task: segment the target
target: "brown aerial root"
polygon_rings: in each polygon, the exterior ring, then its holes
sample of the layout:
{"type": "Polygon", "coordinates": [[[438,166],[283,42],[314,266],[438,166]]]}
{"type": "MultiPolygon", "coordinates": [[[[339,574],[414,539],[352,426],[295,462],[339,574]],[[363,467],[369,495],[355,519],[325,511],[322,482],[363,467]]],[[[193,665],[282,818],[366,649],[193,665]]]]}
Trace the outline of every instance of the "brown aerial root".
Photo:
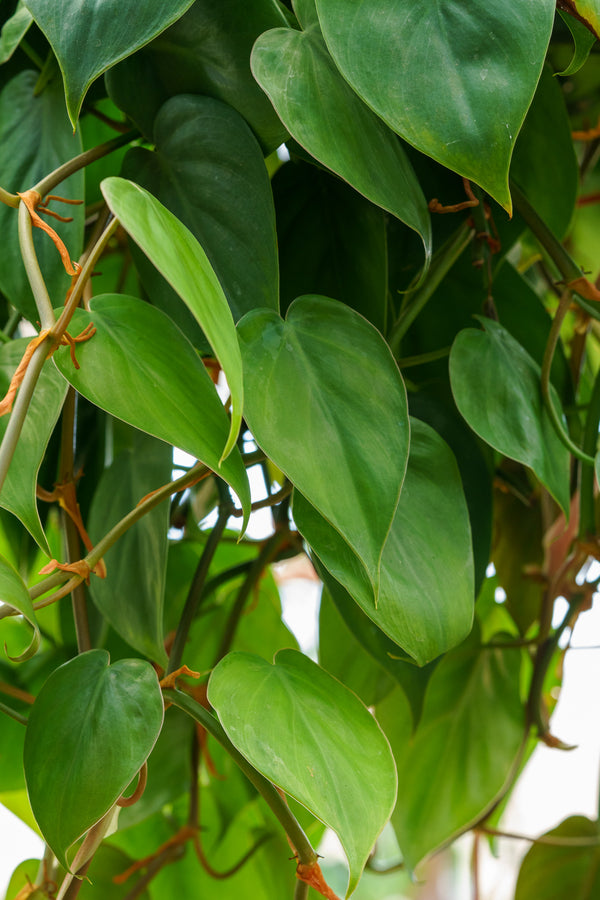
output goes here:
{"type": "Polygon", "coordinates": [[[318,863],[308,864],[304,864],[298,861],[296,871],[296,877],[307,884],[323,896],[328,900],[341,900],[327,884],[318,863]]]}
{"type": "MultiPolygon", "coordinates": [[[[18,390],[25,376],[28,367],[35,351],[52,333],[47,329],[42,331],[28,343],[21,360],[12,378],[5,396],[0,402],[0,417],[11,411],[18,390]]],[[[97,332],[92,322],[81,333],[74,337],[66,332],[49,347],[48,358],[60,346],[69,346],[71,359],[76,369],[81,368],[75,356],[76,345],[90,339],[97,332]]]]}
{"type": "Polygon", "coordinates": [[[71,221],[71,217],[64,217],[47,208],[48,201],[52,199],[71,204],[79,204],[83,201],[72,200],[54,195],[49,195],[43,203],[41,196],[37,191],[31,189],[22,193],[16,192],[28,210],[33,226],[39,228],[48,234],[58,250],[66,272],[72,276],[77,274],[81,269],[78,263],[72,261],[64,243],[57,233],[41,217],[37,211],[65,222],[71,221]]]}
{"type": "Polygon", "coordinates": [[[129,807],[135,804],[140,799],[144,792],[147,784],[147,763],[145,762],[139,771],[138,776],[138,781],[135,790],[129,797],[121,796],[117,801],[117,806],[122,807],[129,807]]]}
{"type": "Polygon", "coordinates": [[[575,292],[585,299],[594,302],[600,302],[600,290],[584,276],[582,276],[572,281],[567,283],[566,287],[575,292]]]}
{"type": "Polygon", "coordinates": [[[180,676],[188,676],[196,679],[201,677],[201,673],[195,671],[191,669],[186,665],[184,665],[162,678],[159,682],[161,689],[176,689],[176,679],[180,676]]]}
{"type": "MultiPolygon", "coordinates": [[[[57,484],[52,492],[48,492],[38,485],[36,489],[36,494],[38,498],[46,502],[58,502],[59,506],[65,511],[74,524],[85,547],[88,552],[93,551],[93,544],[84,526],[77,498],[75,485],[76,479],[57,484]]],[[[73,571],[78,574],[87,570],[84,575],[87,584],[89,581],[90,566],[82,560],[78,562],[63,565],[56,563],[55,568],[61,568],[67,571],[73,571]],[[65,566],[79,566],[75,569],[66,568],[65,566]]],[[[92,571],[101,578],[105,578],[107,573],[104,561],[100,559],[92,571]]],[[[40,573],[46,574],[47,565],[40,573]]]]}
{"type": "Polygon", "coordinates": [[[593,128],[585,130],[573,131],[571,134],[572,139],[575,140],[588,142],[600,138],[600,117],[597,123],[593,128]]]}
{"type": "Polygon", "coordinates": [[[164,843],[153,853],[134,863],[126,870],[120,874],[113,877],[113,882],[120,885],[126,882],[131,876],[162,856],[171,848],[179,845],[183,845],[195,836],[196,832],[196,827],[185,825],[174,835],[164,843]]]}
{"type": "Polygon", "coordinates": [[[429,202],[428,207],[430,212],[440,214],[455,213],[467,209],[479,206],[479,200],[475,197],[468,179],[463,178],[463,184],[465,192],[468,198],[467,200],[456,204],[448,205],[443,205],[436,197],[429,202]]]}
{"type": "MultiPolygon", "coordinates": [[[[91,573],[99,574],[97,570],[102,562],[98,563],[93,569],[84,559],[69,563],[61,563],[53,559],[39,570],[39,574],[50,574],[56,570],[70,572],[79,577],[89,585],[91,573]]],[[[106,577],[101,575],[100,577],[106,577]]]]}

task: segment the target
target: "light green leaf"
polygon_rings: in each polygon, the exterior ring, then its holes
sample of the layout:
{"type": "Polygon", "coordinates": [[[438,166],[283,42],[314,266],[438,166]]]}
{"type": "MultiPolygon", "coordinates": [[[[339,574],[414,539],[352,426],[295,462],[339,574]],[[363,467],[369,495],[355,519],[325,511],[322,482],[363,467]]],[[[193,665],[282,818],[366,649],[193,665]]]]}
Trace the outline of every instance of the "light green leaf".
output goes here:
{"type": "Polygon", "coordinates": [[[583,816],[571,816],[543,836],[550,844],[537,843],[532,846],[523,860],[520,870],[516,888],[515,900],[563,900],[569,896],[580,900],[591,900],[600,895],[600,836],[597,823],[583,816]],[[574,846],[557,846],[550,843],[554,838],[574,841],[574,846]],[[585,846],[585,841],[597,841],[597,846],[585,846]],[[582,842],[582,846],[576,846],[579,838],[582,842]]]}
{"type": "Polygon", "coordinates": [[[199,356],[185,337],[163,313],[140,300],[122,295],[106,295],[92,299],[90,312],[76,310],[71,327],[74,336],[93,322],[96,332],[91,340],[77,345],[77,357],[81,369],[74,369],[67,347],[59,348],[52,358],[66,379],[90,401],[120,419],[191,454],[225,479],[236,492],[247,516],[250,508],[250,493],[246,473],[237,447],[221,464],[222,453],[229,431],[229,421],[211,380],[199,356]]]}
{"type": "MultiPolygon", "coordinates": [[[[50,82],[38,96],[34,94],[38,76],[34,71],[23,71],[9,82],[0,93],[0,167],[2,187],[12,192],[22,192],[32,187],[50,172],[81,152],[82,147],[79,132],[74,134],[64,109],[64,96],[59,82],[50,82]]],[[[16,210],[0,203],[0,227],[3,237],[2,265],[0,269],[0,289],[11,303],[31,321],[36,322],[39,318],[22,260],[18,239],[16,210]]],[[[49,294],[58,307],[70,284],[70,277],[66,273],[58,252],[50,237],[38,228],[33,228],[33,235],[36,252],[49,294]]],[[[51,203],[59,213],[73,216],[73,222],[65,224],[52,219],[52,226],[65,243],[72,259],[76,260],[81,253],[85,210],[83,206],[69,206],[67,214],[61,204],[51,203]]],[[[66,198],[82,200],[84,195],[84,172],[80,170],[60,184],[60,195],[66,198]]]]}
{"type": "MultiPolygon", "coordinates": [[[[488,319],[479,318],[485,330],[466,329],[460,332],[454,342],[450,356],[450,373],[452,390],[458,409],[473,430],[485,441],[504,455],[529,467],[549,491],[568,516],[569,506],[569,453],[558,438],[542,399],[539,367],[521,346],[500,324],[488,319]]],[[[553,404],[560,410],[560,402],[553,388],[553,404]]]]}
{"type": "Polygon", "coordinates": [[[316,24],[312,24],[304,33],[288,28],[274,29],[263,34],[255,43],[251,58],[252,72],[271,100],[278,114],[290,133],[311,155],[337,174],[371,201],[390,212],[419,234],[423,241],[427,261],[431,252],[431,227],[426,202],[416,177],[400,143],[380,119],[369,110],[341,76],[329,54],[316,24]]]}
{"type": "Polygon", "coordinates": [[[483,650],[466,646],[444,658],[435,669],[428,684],[422,717],[415,732],[408,703],[399,690],[389,695],[377,708],[377,715],[391,743],[398,771],[398,803],[391,819],[406,863],[414,871],[421,861],[469,827],[491,808],[502,791],[516,763],[525,731],[524,718],[519,689],[520,651],[483,650]]]}
{"type": "Polygon", "coordinates": [[[599,0],[569,0],[570,4],[574,9],[575,13],[580,16],[593,31],[598,39],[600,39],[600,4],[599,0]]]}
{"type": "Polygon", "coordinates": [[[41,638],[33,607],[26,584],[11,564],[4,558],[0,556],[0,599],[4,607],[10,607],[20,613],[32,627],[33,631],[31,642],[27,648],[15,657],[10,657],[5,643],[5,650],[10,659],[14,662],[20,662],[30,658],[35,654],[39,646],[41,638]]]}
{"type": "MultiPolygon", "coordinates": [[[[20,436],[17,452],[12,461],[0,493],[0,506],[17,516],[44,552],[50,555],[50,549],[40,521],[36,499],[36,487],[39,470],[49,441],[60,413],[67,390],[67,384],[51,363],[46,362],[38,380],[20,436]]],[[[19,339],[0,346],[0,393],[4,395],[27,346],[29,339],[19,339]]],[[[0,417],[0,439],[4,436],[10,416],[0,417]]]]}
{"type": "Polygon", "coordinates": [[[234,321],[223,290],[204,251],[196,239],[183,223],[148,192],[132,182],[114,177],[103,181],[101,187],[107,203],[125,229],[186,303],[203,329],[225,374],[231,394],[231,424],[228,438],[221,456],[220,463],[229,455],[234,447],[241,425],[243,401],[242,361],[234,321]]]}
{"type": "Polygon", "coordinates": [[[355,695],[300,652],[284,649],[276,655],[274,665],[252,654],[232,653],[225,657],[213,671],[209,684],[208,696],[230,740],[258,770],[302,804],[338,834],[349,862],[350,874],[347,896],[354,890],[375,841],[390,816],[396,798],[396,775],[388,743],[375,720],[355,695]]]}
{"type": "MultiPolygon", "coordinates": [[[[139,148],[130,149],[125,159],[122,174],[148,190],[188,228],[204,249],[226,296],[235,321],[251,309],[258,307],[278,308],[278,267],[273,200],[268,174],[260,148],[248,125],[234,109],[209,97],[184,95],[171,98],[160,110],[154,124],[155,153],[139,148]]],[[[151,300],[160,291],[170,290],[157,275],[155,267],[146,263],[140,271],[151,300]]],[[[146,257],[139,255],[143,264],[146,257]]]]}
{"type": "Polygon", "coordinates": [[[29,716],[24,752],[24,765],[28,792],[34,814],[45,839],[63,866],[68,869],[66,854],[72,843],[104,816],[128,786],[149,755],[161,730],[163,718],[163,701],[156,674],[149,662],[137,659],[120,660],[110,666],[107,651],[93,650],[80,655],[54,670],[39,693],[29,716]]]}
{"type": "Polygon", "coordinates": [[[0,33],[0,64],[7,62],[11,57],[29,28],[33,20],[31,13],[23,6],[23,0],[19,0],[17,7],[14,13],[4,24],[0,33]]]}
{"type": "Polygon", "coordinates": [[[511,0],[498,5],[484,0],[443,0],[420,0],[365,0],[349,9],[346,0],[316,0],[324,38],[340,71],[365,102],[408,142],[443,165],[478,183],[510,212],[511,206],[507,174],[513,147],[536,87],[552,30],[555,7],[555,0],[540,0],[534,4],[511,0]]]}
{"type": "MultiPolygon", "coordinates": [[[[163,614],[169,519],[169,503],[164,501],[133,525],[106,554],[107,577],[103,579],[94,578],[90,586],[93,601],[118,634],[133,648],[164,667],[167,661],[164,643],[163,614]]],[[[93,542],[99,540],[147,494],[171,480],[172,464],[172,447],[141,432],[131,430],[131,445],[120,453],[109,468],[104,471],[93,498],[89,519],[89,533],[93,542]]]]}
{"type": "Polygon", "coordinates": [[[58,60],[64,80],[66,105],[72,123],[75,127],[85,95],[92,82],[110,67],[146,44],[180,17],[191,5],[194,0],[172,0],[167,4],[157,0],[146,0],[142,4],[136,0],[25,0],[25,4],[51,45],[58,60]]]}
{"type": "Polygon", "coordinates": [[[357,313],[342,304],[319,296],[304,296],[291,304],[285,322],[273,311],[257,310],[244,317],[238,325],[247,391],[245,414],[250,429],[261,448],[339,533],[363,563],[376,596],[379,590],[379,564],[399,497],[408,453],[409,431],[404,383],[387,345],[379,333],[357,313]]]}
{"type": "Polygon", "coordinates": [[[380,596],[375,604],[365,571],[350,548],[298,492],[294,493],[293,514],[299,530],[327,569],[343,585],[365,613],[397,644],[422,666],[458,643],[469,633],[473,621],[474,597],[472,544],[468,512],[457,465],[449,448],[434,430],[420,421],[411,418],[411,442],[409,460],[401,496],[381,560],[380,596]]]}

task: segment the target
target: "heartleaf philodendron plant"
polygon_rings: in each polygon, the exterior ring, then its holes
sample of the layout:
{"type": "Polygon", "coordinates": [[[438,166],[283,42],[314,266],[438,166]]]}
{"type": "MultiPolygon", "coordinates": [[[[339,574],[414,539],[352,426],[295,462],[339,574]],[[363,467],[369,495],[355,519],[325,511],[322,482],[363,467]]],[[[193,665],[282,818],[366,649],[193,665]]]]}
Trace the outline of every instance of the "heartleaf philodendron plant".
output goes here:
{"type": "MultiPolygon", "coordinates": [[[[600,396],[600,0],[219,0],[1,0],[0,9],[0,636],[0,802],[40,834],[46,849],[39,860],[16,860],[5,899],[172,900],[190,896],[243,900],[412,896],[411,878],[434,878],[426,860],[467,831],[477,841],[502,833],[501,812],[537,742],[564,751],[570,735],[555,735],[551,720],[571,628],[593,602],[600,556],[598,500],[600,396]],[[318,621],[288,631],[271,565],[305,554],[323,584],[318,621]],[[346,865],[322,848],[326,828],[338,835],[346,865]],[[271,524],[254,538],[259,508],[271,524]]],[[[530,848],[518,876],[515,900],[598,896],[599,820],[574,815],[530,848]]],[[[474,852],[474,896],[481,896],[474,852]]]]}

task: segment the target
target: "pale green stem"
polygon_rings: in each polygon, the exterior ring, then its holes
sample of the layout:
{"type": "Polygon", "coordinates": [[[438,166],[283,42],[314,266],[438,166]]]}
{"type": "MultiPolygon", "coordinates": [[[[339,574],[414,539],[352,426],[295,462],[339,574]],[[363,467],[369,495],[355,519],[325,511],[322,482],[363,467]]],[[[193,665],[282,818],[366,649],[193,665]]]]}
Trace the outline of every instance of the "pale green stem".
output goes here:
{"type": "Polygon", "coordinates": [[[533,837],[521,834],[511,832],[507,832],[484,826],[479,826],[474,830],[490,836],[526,841],[535,844],[541,844],[550,846],[565,847],[595,847],[600,846],[600,836],[586,836],[576,837],[544,835],[537,837],[533,837]]]}
{"type": "Polygon", "coordinates": [[[20,203],[20,199],[17,194],[13,194],[0,187],[0,202],[13,208],[18,208],[20,203]]]}
{"type": "Polygon", "coordinates": [[[294,896],[294,900],[307,900],[308,896],[309,886],[307,882],[302,881],[298,879],[295,886],[294,896]]]}
{"type": "Polygon", "coordinates": [[[561,327],[571,303],[571,291],[564,291],[554,317],[546,346],[542,365],[541,380],[541,388],[546,408],[549,414],[554,428],[563,445],[578,459],[589,465],[594,465],[594,458],[585,453],[574,443],[566,432],[554,405],[552,396],[550,375],[553,358],[559,340],[561,327]]]}
{"type": "Polygon", "coordinates": [[[61,336],[68,327],[74,311],[79,304],[85,286],[99,258],[103,252],[108,242],[118,227],[118,220],[112,219],[88,255],[75,283],[73,289],[53,331],[57,337],[61,336]]]}
{"type": "Polygon", "coordinates": [[[253,767],[231,742],[216,717],[189,696],[177,690],[168,689],[163,691],[164,698],[187,713],[206,729],[223,747],[265,800],[285,830],[298,856],[299,861],[305,865],[314,865],[318,857],[303,829],[273,784],[253,767]]]}
{"type": "Polygon", "coordinates": [[[20,203],[18,217],[18,231],[20,248],[23,261],[40,319],[42,330],[50,329],[54,325],[55,319],[51,301],[39,265],[33,242],[33,227],[29,211],[24,203],[20,203]]]}
{"type": "Polygon", "coordinates": [[[50,192],[60,183],[72,174],[88,165],[120,148],[140,136],[138,131],[133,130],[88,150],[68,161],[46,176],[32,188],[43,197],[50,192]]]}
{"type": "Polygon", "coordinates": [[[16,721],[26,726],[27,724],[27,718],[23,716],[19,713],[8,706],[1,702],[0,703],[0,712],[4,713],[16,721]]]}

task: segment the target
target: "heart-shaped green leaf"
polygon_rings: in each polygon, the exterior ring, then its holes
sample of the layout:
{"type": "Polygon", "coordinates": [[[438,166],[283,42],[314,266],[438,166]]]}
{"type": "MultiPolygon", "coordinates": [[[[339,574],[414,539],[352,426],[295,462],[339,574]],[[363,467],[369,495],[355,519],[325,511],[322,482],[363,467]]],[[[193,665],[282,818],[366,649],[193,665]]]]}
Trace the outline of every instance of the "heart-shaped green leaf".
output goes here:
{"type": "Polygon", "coordinates": [[[66,104],[71,122],[75,125],[86,93],[92,82],[110,67],[146,44],[180,17],[194,0],[171,0],[167,5],[160,0],[146,0],[142,4],[136,0],[25,0],[25,4],[51,45],[58,60],[64,79],[66,104]]]}
{"type": "Polygon", "coordinates": [[[422,716],[415,732],[408,703],[399,690],[390,695],[377,706],[377,714],[391,743],[398,771],[398,803],[391,819],[406,863],[413,870],[425,857],[476,822],[494,803],[507,781],[518,757],[525,731],[519,684],[520,650],[483,650],[465,647],[445,657],[434,670],[427,688],[422,716]]]}
{"type": "Polygon", "coordinates": [[[396,774],[388,743],[375,720],[355,695],[308,658],[295,650],[282,650],[276,655],[274,666],[254,654],[230,653],[214,669],[209,683],[208,696],[230,740],[259,771],[300,802],[338,834],[349,862],[350,874],[347,896],[354,890],[375,841],[390,816],[396,797],[396,774]]]}
{"type": "Polygon", "coordinates": [[[298,491],[294,493],[293,514],[299,530],[327,569],[348,591],[364,612],[396,643],[422,665],[459,643],[469,632],[472,624],[474,601],[472,544],[468,512],[457,465],[449,448],[434,430],[420,421],[411,418],[411,443],[408,464],[402,492],[381,561],[380,591],[376,604],[365,572],[356,557],[334,529],[307,502],[298,491]]]}
{"type": "Polygon", "coordinates": [[[98,406],[134,426],[192,454],[225,479],[236,492],[247,516],[250,508],[250,491],[244,466],[237,448],[221,463],[223,449],[228,438],[229,421],[211,380],[199,356],[185,337],[166,315],[143,301],[122,295],[105,295],[93,299],[90,312],[76,310],[71,327],[74,336],[91,324],[97,329],[91,340],[77,345],[78,370],[74,367],[67,347],[59,348],[52,358],[66,379],[81,393],[98,406]]]}
{"type": "MultiPolygon", "coordinates": [[[[235,321],[255,307],[278,308],[278,269],[273,198],[268,175],[261,150],[248,125],[234,109],[209,97],[185,95],[172,98],[161,108],[154,125],[155,153],[137,147],[128,151],[121,173],[146,189],[172,212],[192,233],[204,249],[226,296],[235,321]]],[[[169,289],[157,276],[155,268],[146,263],[141,272],[150,297],[155,298],[157,280],[161,281],[160,290],[169,289]]]]}
{"type": "Polygon", "coordinates": [[[102,182],[102,190],[107,203],[125,229],[189,307],[204,331],[226,376],[231,395],[231,424],[228,439],[222,452],[221,461],[227,457],[234,447],[241,424],[243,403],[242,361],[233,318],[223,290],[203,249],[187,227],[147,191],[132,182],[113,176],[102,182]]]}
{"type": "Polygon", "coordinates": [[[533,845],[523,860],[516,887],[515,900],[562,900],[567,897],[588,900],[600,895],[600,837],[597,823],[583,816],[571,816],[543,836],[549,844],[540,842],[533,845]],[[560,846],[560,842],[566,839],[565,845],[560,846]]]}
{"type": "MultiPolygon", "coordinates": [[[[0,167],[2,186],[12,192],[22,192],[32,187],[50,172],[81,152],[82,146],[79,131],[74,134],[64,108],[64,96],[59,82],[52,82],[39,94],[34,93],[39,73],[24,70],[7,84],[0,95],[0,167]]],[[[2,264],[0,268],[0,289],[11,303],[33,322],[40,320],[22,260],[18,238],[16,210],[0,203],[0,227],[3,237],[2,264]]],[[[37,228],[33,228],[33,238],[39,263],[50,295],[58,306],[71,284],[56,248],[49,236],[37,228]]],[[[81,253],[85,210],[83,206],[68,206],[68,214],[75,221],[68,223],[52,220],[52,226],[66,244],[71,258],[76,260],[81,253]]],[[[60,184],[60,195],[73,201],[84,197],[84,172],[80,170],[60,184]]],[[[52,203],[52,208],[65,215],[62,205],[52,203]]]]}
{"type": "Polygon", "coordinates": [[[481,185],[510,212],[511,204],[508,181],[509,163],[515,141],[536,88],[553,27],[555,0],[541,0],[534,4],[511,0],[498,4],[482,0],[443,0],[420,0],[364,0],[349,11],[346,0],[317,0],[318,15],[327,45],[341,72],[366,103],[409,143],[451,169],[481,185]]]}
{"type": "MultiPolygon", "coordinates": [[[[39,377],[19,439],[18,451],[11,464],[0,492],[0,506],[17,516],[44,552],[51,554],[41,523],[36,502],[36,487],[39,470],[49,441],[63,404],[67,388],[67,384],[51,363],[46,363],[39,377]]],[[[28,343],[28,339],[19,339],[0,347],[0,393],[4,395],[9,385],[11,378],[21,359],[28,343]]],[[[9,416],[0,417],[0,440],[4,434],[8,424],[9,416]]]]}
{"type": "Polygon", "coordinates": [[[139,659],[120,660],[109,666],[109,654],[103,650],[92,650],[71,660],[54,671],[45,683],[32,708],[28,722],[24,752],[24,763],[28,794],[36,819],[45,839],[63,866],[68,869],[66,854],[72,843],[104,816],[128,786],[149,755],[161,730],[163,718],[163,701],[156,674],[150,663],[139,659]]]}
{"type": "Polygon", "coordinates": [[[428,260],[431,250],[431,227],[425,199],[409,161],[399,142],[380,119],[360,100],[341,76],[329,54],[316,23],[303,32],[287,28],[277,28],[264,33],[255,43],[251,59],[252,71],[272,102],[278,114],[290,133],[308,152],[374,203],[389,211],[421,236],[428,260]]]}
{"type": "MultiPolygon", "coordinates": [[[[11,607],[22,615],[32,627],[33,633],[31,643],[25,650],[15,657],[10,657],[13,662],[21,662],[33,656],[38,648],[41,640],[39,628],[27,587],[18,573],[6,559],[0,556],[0,597],[4,607],[11,607]]],[[[8,655],[8,650],[5,643],[5,649],[8,655]]]]}
{"type": "MultiPolygon", "coordinates": [[[[169,519],[169,504],[164,501],[133,525],[106,554],[107,577],[103,579],[94,578],[90,586],[93,601],[118,634],[132,647],[164,667],[167,661],[164,645],[163,614],[169,519]]],[[[99,540],[146,495],[171,479],[172,465],[172,447],[142,432],[131,430],[130,446],[123,450],[103,474],[94,494],[89,519],[89,531],[92,541],[99,540]]]]}
{"type": "Polygon", "coordinates": [[[405,389],[399,370],[383,338],[364,318],[341,303],[316,296],[304,296],[291,304],[285,322],[273,311],[257,310],[244,317],[238,325],[247,387],[245,415],[253,435],[264,451],[341,535],[363,563],[376,596],[379,588],[379,568],[381,555],[397,505],[408,455],[409,431],[405,389]]]}
{"type": "MultiPolygon", "coordinates": [[[[540,384],[540,369],[531,357],[501,325],[492,320],[480,318],[485,330],[467,329],[460,332],[454,342],[450,356],[450,373],[452,390],[458,409],[472,429],[485,441],[501,453],[529,467],[549,491],[568,516],[569,506],[569,454],[557,435],[543,401],[540,384]]],[[[553,388],[553,404],[560,410],[560,401],[553,388]]]]}

